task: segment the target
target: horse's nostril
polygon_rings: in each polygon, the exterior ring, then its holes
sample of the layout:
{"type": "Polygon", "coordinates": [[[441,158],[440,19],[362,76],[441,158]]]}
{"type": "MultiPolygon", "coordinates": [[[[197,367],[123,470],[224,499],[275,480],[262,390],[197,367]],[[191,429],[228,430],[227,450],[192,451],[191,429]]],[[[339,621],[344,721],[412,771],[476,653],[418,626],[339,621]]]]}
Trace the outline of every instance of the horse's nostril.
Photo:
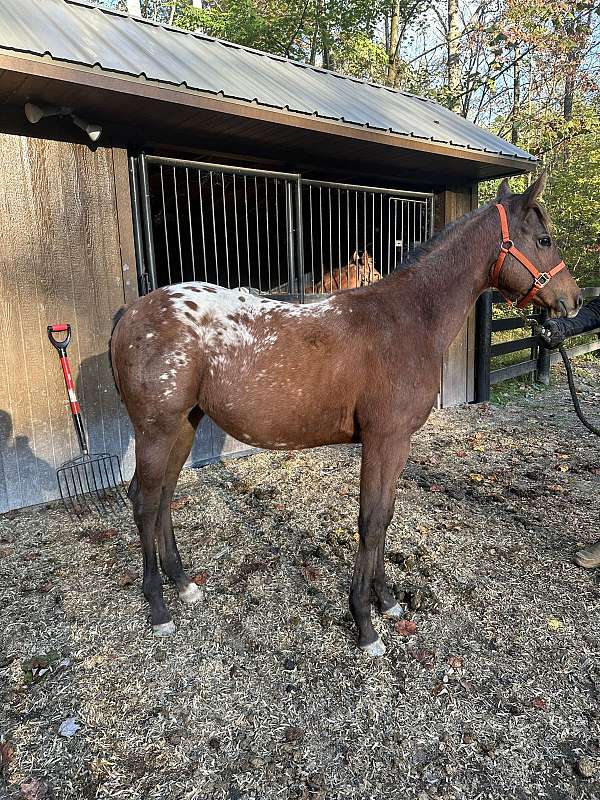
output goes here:
{"type": "Polygon", "coordinates": [[[568,309],[566,301],[564,299],[560,298],[557,303],[558,306],[561,310],[560,316],[568,316],[568,309]]]}

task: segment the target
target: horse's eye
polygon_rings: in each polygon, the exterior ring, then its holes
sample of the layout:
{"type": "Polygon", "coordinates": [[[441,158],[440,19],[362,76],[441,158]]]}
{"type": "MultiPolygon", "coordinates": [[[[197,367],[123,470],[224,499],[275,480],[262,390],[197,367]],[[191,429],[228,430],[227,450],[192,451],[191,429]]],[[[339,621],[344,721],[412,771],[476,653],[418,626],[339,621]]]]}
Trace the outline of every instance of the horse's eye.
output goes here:
{"type": "Polygon", "coordinates": [[[538,241],[539,245],[543,247],[550,247],[551,245],[551,238],[548,236],[544,236],[538,239],[538,241]]]}

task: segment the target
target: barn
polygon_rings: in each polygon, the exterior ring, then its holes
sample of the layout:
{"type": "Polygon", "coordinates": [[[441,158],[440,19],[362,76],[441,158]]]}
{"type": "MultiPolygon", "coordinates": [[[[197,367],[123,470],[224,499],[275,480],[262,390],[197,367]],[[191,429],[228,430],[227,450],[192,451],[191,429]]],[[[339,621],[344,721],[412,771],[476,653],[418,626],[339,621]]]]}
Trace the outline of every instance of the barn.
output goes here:
{"type": "MultiPolygon", "coordinates": [[[[56,354],[45,337],[48,323],[69,322],[76,333],[70,350],[92,451],[119,453],[126,476],[132,473],[133,453],[131,430],[112,383],[106,352],[112,315],[121,305],[154,288],[182,280],[207,280],[297,302],[309,302],[333,289],[369,282],[394,269],[410,252],[448,222],[476,206],[478,181],[530,171],[536,159],[430,100],[190,32],[172,28],[74,0],[3,0],[0,9],[0,301],[4,320],[0,364],[0,512],[56,498],[55,468],[77,452],[56,354]]],[[[475,312],[445,357],[440,383],[441,406],[474,400],[475,312]]],[[[201,429],[191,458],[197,465],[244,450],[208,420],[201,429]]],[[[294,352],[289,353],[289,369],[294,370],[294,352]]]]}

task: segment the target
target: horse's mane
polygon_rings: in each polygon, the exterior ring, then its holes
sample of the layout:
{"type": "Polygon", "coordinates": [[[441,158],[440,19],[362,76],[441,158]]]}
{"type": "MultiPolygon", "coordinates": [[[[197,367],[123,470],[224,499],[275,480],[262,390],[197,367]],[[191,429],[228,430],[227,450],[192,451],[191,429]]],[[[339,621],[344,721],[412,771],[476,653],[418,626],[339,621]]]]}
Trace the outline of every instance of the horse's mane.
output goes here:
{"type": "Polygon", "coordinates": [[[384,279],[393,275],[418,267],[423,260],[433,251],[453,235],[457,228],[462,226],[465,222],[471,219],[480,212],[486,206],[482,206],[470,212],[456,220],[449,223],[432,237],[415,248],[400,265],[390,272],[384,279]]]}
{"type": "MultiPolygon", "coordinates": [[[[432,237],[426,241],[422,243],[411,252],[404,261],[387,275],[383,279],[402,272],[418,267],[423,260],[433,251],[453,235],[457,228],[471,219],[485,209],[497,203],[495,198],[492,201],[469,212],[456,220],[449,223],[432,237]]],[[[552,227],[551,221],[545,208],[536,202],[532,207],[539,217],[546,230],[550,231],[552,227]]]]}

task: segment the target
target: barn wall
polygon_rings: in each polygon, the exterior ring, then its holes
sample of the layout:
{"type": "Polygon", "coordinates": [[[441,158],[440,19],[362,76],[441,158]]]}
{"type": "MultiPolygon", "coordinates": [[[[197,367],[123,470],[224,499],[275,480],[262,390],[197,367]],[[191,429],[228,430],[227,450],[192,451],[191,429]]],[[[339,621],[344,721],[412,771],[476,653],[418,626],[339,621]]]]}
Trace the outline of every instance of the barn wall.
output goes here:
{"type": "MultiPolygon", "coordinates": [[[[0,134],[0,304],[3,326],[0,353],[0,512],[45,501],[56,497],[55,467],[78,453],[57,355],[47,339],[46,325],[53,322],[70,322],[74,327],[73,343],[69,349],[92,451],[119,453],[124,459],[125,472],[131,471],[133,450],[128,422],[114,388],[107,358],[107,346],[113,313],[124,303],[124,276],[135,275],[130,208],[129,223],[123,207],[119,216],[115,184],[127,177],[126,153],[105,146],[94,151],[85,145],[0,134]]],[[[135,293],[135,276],[128,286],[129,298],[135,293]]]]}
{"type": "MultiPolygon", "coordinates": [[[[475,337],[475,310],[472,309],[462,329],[450,347],[443,360],[441,380],[440,403],[443,408],[474,401],[475,337]]],[[[447,224],[469,212],[477,206],[477,185],[447,190],[436,197],[436,228],[439,230],[447,224]]]]}

